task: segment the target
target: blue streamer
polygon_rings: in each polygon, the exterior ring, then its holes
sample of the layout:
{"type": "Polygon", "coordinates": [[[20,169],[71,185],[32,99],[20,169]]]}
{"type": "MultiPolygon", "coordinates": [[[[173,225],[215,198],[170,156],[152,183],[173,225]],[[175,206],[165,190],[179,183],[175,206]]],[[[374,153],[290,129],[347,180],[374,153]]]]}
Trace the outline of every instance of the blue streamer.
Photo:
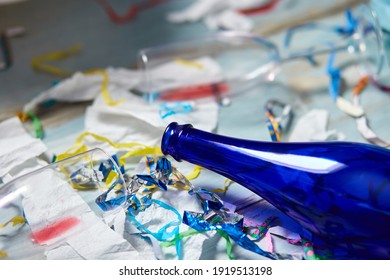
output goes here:
{"type": "Polygon", "coordinates": [[[176,102],[174,103],[164,103],[160,104],[160,108],[159,113],[161,118],[164,119],[169,116],[176,114],[185,114],[190,112],[193,110],[193,106],[189,103],[183,102],[176,102]]]}
{"type": "MultiPolygon", "coordinates": [[[[121,180],[119,179],[114,182],[110,186],[107,191],[106,191],[100,195],[95,199],[96,204],[104,211],[108,211],[113,209],[121,205],[126,201],[134,196],[133,194],[123,195],[107,200],[106,200],[109,193],[118,185],[121,180]]],[[[120,190],[118,190],[118,192],[123,192],[120,190]]]]}
{"type": "MultiPolygon", "coordinates": [[[[153,232],[148,229],[136,219],[136,217],[129,211],[127,215],[139,230],[143,232],[151,235],[159,241],[169,241],[179,234],[179,228],[182,219],[180,213],[173,207],[159,200],[151,199],[150,202],[158,205],[163,208],[173,212],[177,217],[177,221],[172,221],[166,224],[162,227],[156,232],[153,232]],[[171,232],[167,232],[167,229],[171,227],[175,227],[171,232]]],[[[176,249],[179,259],[182,259],[182,251],[181,244],[180,240],[176,240],[176,249]]]]}
{"type": "Polygon", "coordinates": [[[244,233],[236,226],[232,224],[225,224],[221,225],[221,230],[222,230],[228,234],[230,238],[232,238],[237,244],[246,249],[251,251],[268,258],[271,259],[276,259],[273,255],[260,249],[254,242],[249,239],[245,233],[244,233]]]}
{"type": "Polygon", "coordinates": [[[263,256],[272,259],[276,258],[271,254],[266,252],[261,249],[243,233],[240,227],[243,223],[234,224],[230,223],[226,223],[214,225],[209,223],[202,219],[203,215],[199,217],[195,216],[192,212],[184,211],[183,222],[192,228],[199,231],[220,230],[224,231],[233,240],[239,245],[245,249],[249,250],[263,256]]]}
{"type": "Polygon", "coordinates": [[[341,75],[341,71],[339,68],[335,68],[334,66],[335,54],[334,52],[331,52],[329,58],[327,66],[327,72],[330,77],[329,92],[334,102],[337,98],[339,94],[340,89],[341,75]]]}
{"type": "Polygon", "coordinates": [[[347,9],[346,12],[346,16],[347,22],[346,26],[342,27],[336,27],[335,30],[337,32],[340,34],[346,35],[350,35],[354,33],[355,32],[358,25],[358,20],[355,18],[354,18],[352,13],[351,10],[347,9]]]}

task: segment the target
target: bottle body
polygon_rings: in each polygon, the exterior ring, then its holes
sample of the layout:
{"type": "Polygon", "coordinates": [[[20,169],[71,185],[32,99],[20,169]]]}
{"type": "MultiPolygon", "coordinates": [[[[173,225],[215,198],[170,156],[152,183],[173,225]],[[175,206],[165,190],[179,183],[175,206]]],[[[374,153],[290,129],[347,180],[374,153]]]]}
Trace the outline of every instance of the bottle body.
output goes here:
{"type": "Polygon", "coordinates": [[[213,134],[194,129],[189,125],[180,125],[173,123],[167,127],[162,140],[162,151],[178,160],[185,160],[204,167],[231,179],[256,193],[299,223],[313,234],[349,251],[355,257],[390,258],[390,187],[390,151],[371,145],[343,142],[311,143],[285,143],[263,142],[236,139],[213,134]]]}

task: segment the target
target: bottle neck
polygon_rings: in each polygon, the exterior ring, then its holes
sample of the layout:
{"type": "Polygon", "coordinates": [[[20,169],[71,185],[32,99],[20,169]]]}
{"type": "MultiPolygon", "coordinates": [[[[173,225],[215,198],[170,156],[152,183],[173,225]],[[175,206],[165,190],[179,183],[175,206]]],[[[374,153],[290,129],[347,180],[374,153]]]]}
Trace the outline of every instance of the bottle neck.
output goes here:
{"type": "MultiPolygon", "coordinates": [[[[337,153],[328,154],[327,151],[333,144],[328,144],[325,146],[320,143],[278,143],[246,140],[233,138],[210,133],[193,128],[192,125],[180,125],[176,123],[171,123],[166,129],[162,141],[162,152],[166,155],[171,155],[175,160],[179,161],[184,160],[194,164],[200,165],[230,178],[236,175],[230,174],[231,170],[242,169],[242,164],[246,165],[250,168],[255,165],[271,165],[280,167],[289,170],[308,172],[315,174],[325,174],[335,171],[346,166],[337,160],[337,153]],[[334,161],[331,157],[336,157],[334,161]]],[[[337,150],[342,150],[344,146],[338,145],[337,150]]]]}
{"type": "Polygon", "coordinates": [[[229,161],[229,147],[235,143],[229,143],[230,138],[207,132],[193,128],[191,124],[180,125],[176,123],[171,123],[166,129],[162,139],[161,149],[164,154],[172,156],[175,160],[179,161],[183,160],[207,168],[223,175],[227,176],[228,168],[224,168],[230,165],[226,163],[229,161]]]}
{"type": "Polygon", "coordinates": [[[180,125],[174,122],[169,125],[166,129],[163,135],[161,146],[161,151],[162,149],[163,154],[172,156],[175,160],[179,161],[183,160],[181,152],[180,154],[181,139],[182,135],[185,135],[188,130],[193,128],[193,126],[189,124],[184,125],[180,125]]]}

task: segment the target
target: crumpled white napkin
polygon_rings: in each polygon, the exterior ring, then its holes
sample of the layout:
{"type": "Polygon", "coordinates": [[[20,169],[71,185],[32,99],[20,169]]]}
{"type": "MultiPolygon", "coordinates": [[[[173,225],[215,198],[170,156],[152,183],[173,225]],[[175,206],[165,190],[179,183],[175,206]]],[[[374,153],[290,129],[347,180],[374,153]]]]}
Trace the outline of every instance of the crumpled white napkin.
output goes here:
{"type": "MultiPolygon", "coordinates": [[[[138,89],[145,93],[154,92],[159,92],[170,89],[197,84],[214,83],[221,82],[223,79],[222,71],[218,63],[213,59],[209,57],[200,57],[189,62],[180,62],[180,57],[176,57],[179,61],[170,61],[151,68],[149,64],[143,66],[144,70],[132,70],[124,68],[115,68],[109,67],[103,71],[107,74],[107,90],[109,94],[118,90],[125,91],[130,95],[129,91],[133,89],[138,89]],[[195,67],[187,64],[195,64],[200,67],[195,67]]],[[[98,96],[102,94],[102,89],[104,76],[102,72],[87,74],[78,72],[58,84],[43,92],[26,104],[23,109],[24,113],[30,111],[35,112],[39,105],[49,100],[54,100],[64,102],[73,102],[92,101],[98,96]]]]}
{"type": "MultiPolygon", "coordinates": [[[[188,194],[188,192],[181,190],[177,190],[170,188],[167,192],[160,191],[153,194],[153,198],[161,201],[175,208],[179,213],[182,216],[185,211],[203,212],[202,208],[194,195],[192,196],[188,194]]],[[[135,217],[139,222],[144,225],[152,232],[157,232],[162,227],[168,223],[176,220],[179,218],[173,212],[155,205],[149,207],[145,212],[141,212],[135,217]]],[[[199,259],[203,251],[204,242],[216,234],[215,230],[204,233],[197,234],[184,238],[181,242],[183,259],[194,260],[199,259]]],[[[144,251],[153,251],[158,259],[168,259],[177,258],[176,250],[175,246],[161,248],[160,243],[152,235],[148,235],[152,242],[152,247],[147,245],[144,251]]],[[[139,232],[134,226],[128,230],[133,234],[128,237],[129,242],[133,244],[138,237],[133,233],[139,232]]],[[[185,232],[191,228],[180,222],[179,229],[180,232],[185,232]]],[[[167,228],[168,232],[172,231],[174,227],[167,228]]]]}
{"type": "Polygon", "coordinates": [[[234,10],[230,9],[227,9],[222,12],[206,16],[204,20],[205,25],[210,29],[213,30],[223,29],[241,31],[249,31],[254,28],[254,24],[252,20],[246,16],[234,10]]]}
{"type": "Polygon", "coordinates": [[[17,117],[13,117],[0,123],[0,177],[2,177],[8,173],[12,169],[22,164],[26,161],[30,159],[40,155],[45,152],[47,148],[41,140],[34,138],[26,131],[21,122],[17,117]]]}
{"type": "Polygon", "coordinates": [[[327,130],[327,126],[329,117],[328,111],[320,109],[312,109],[301,117],[298,121],[293,130],[289,138],[289,142],[301,142],[320,141],[324,141],[341,140],[345,139],[345,135],[340,132],[333,130],[327,130]]]}
{"type": "Polygon", "coordinates": [[[238,10],[258,7],[267,3],[270,0],[243,0],[239,1],[233,0],[199,0],[181,11],[169,13],[166,20],[176,23],[193,22],[203,20],[207,27],[213,30],[218,28],[241,31],[249,31],[253,29],[254,25],[250,18],[237,12],[238,10]]]}
{"type": "MultiPolygon", "coordinates": [[[[171,58],[174,60],[169,62],[152,67],[146,63],[144,67],[146,69],[145,73],[146,81],[140,84],[140,88],[147,92],[155,92],[199,84],[215,83],[223,81],[222,71],[219,64],[213,59],[211,57],[203,56],[197,58],[189,61],[184,60],[183,61],[179,54],[177,58],[171,58]]],[[[149,63],[153,65],[153,54],[148,59],[149,63]]],[[[147,50],[144,55],[148,56],[147,50]]]]}
{"type": "MultiPolygon", "coordinates": [[[[110,93],[114,100],[124,99],[125,101],[117,106],[110,106],[106,105],[102,97],[98,96],[95,100],[92,106],[87,108],[85,119],[85,128],[86,130],[108,138],[114,142],[136,142],[151,146],[155,146],[159,145],[163,133],[166,126],[171,122],[175,121],[182,124],[189,123],[202,130],[211,131],[215,129],[217,124],[219,106],[214,101],[208,102],[191,102],[192,111],[185,113],[179,113],[168,116],[163,119],[160,113],[160,104],[149,104],[143,99],[134,95],[130,95],[125,91],[121,90],[117,90],[110,93]]],[[[85,143],[89,146],[98,146],[109,152],[116,152],[116,150],[107,145],[91,140],[91,142],[85,143]]]]}
{"type": "MultiPolygon", "coordinates": [[[[88,101],[92,100],[101,93],[101,86],[103,79],[103,75],[99,74],[88,74],[77,72],[69,78],[62,81],[56,85],[43,92],[26,104],[25,105],[23,110],[24,112],[35,111],[38,105],[45,101],[52,99],[64,102],[75,102],[88,101]]],[[[138,71],[121,68],[112,68],[110,67],[105,70],[108,76],[110,87],[117,87],[129,89],[133,87],[139,83],[141,79],[141,73],[138,71]]]]}
{"type": "Polygon", "coordinates": [[[41,230],[47,230],[62,221],[66,221],[70,219],[78,222],[62,233],[61,230],[55,231],[56,236],[42,237],[41,241],[37,240],[38,244],[43,245],[48,245],[47,251],[55,250],[53,253],[47,252],[47,257],[52,258],[60,259],[74,258],[78,256],[85,259],[138,259],[141,257],[131,244],[126,241],[120,234],[114,231],[97,216],[71,186],[68,182],[63,180],[61,176],[52,169],[45,169],[31,177],[29,181],[30,186],[23,193],[23,199],[22,203],[25,216],[29,226],[33,233],[33,237],[36,237],[41,230]]]}

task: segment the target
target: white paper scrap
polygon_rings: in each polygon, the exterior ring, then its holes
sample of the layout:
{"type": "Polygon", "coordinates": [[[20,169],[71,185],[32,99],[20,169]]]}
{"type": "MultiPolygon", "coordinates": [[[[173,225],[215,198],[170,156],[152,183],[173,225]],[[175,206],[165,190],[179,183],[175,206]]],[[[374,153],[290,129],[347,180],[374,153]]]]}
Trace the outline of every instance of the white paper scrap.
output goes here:
{"type": "MultiPolygon", "coordinates": [[[[138,259],[140,254],[119,234],[114,231],[101,220],[89,207],[73,188],[56,173],[50,169],[46,169],[32,177],[29,181],[30,185],[26,186],[26,190],[23,194],[24,198],[22,203],[25,215],[32,232],[33,236],[38,244],[58,247],[66,244],[70,245],[75,252],[84,259],[138,259]],[[54,227],[67,220],[77,221],[73,226],[64,230],[54,227]],[[49,228],[54,228],[50,233],[49,228]],[[47,230],[47,234],[41,234],[47,230]]],[[[75,255],[73,254],[64,255],[63,259],[75,255]]],[[[60,258],[57,251],[55,257],[60,258]]],[[[63,250],[63,252],[70,252],[70,250],[63,250]]]]}
{"type": "Polygon", "coordinates": [[[262,5],[266,4],[271,0],[244,0],[240,1],[232,0],[227,1],[225,0],[198,0],[188,7],[187,7],[180,11],[171,12],[167,16],[167,20],[174,23],[193,22],[203,20],[207,27],[212,30],[220,28],[231,30],[243,30],[247,31],[253,29],[254,25],[250,17],[239,13],[239,10],[255,8],[261,7],[262,5]]]}
{"type": "Polygon", "coordinates": [[[221,29],[225,30],[248,31],[252,30],[254,27],[254,22],[248,17],[236,11],[231,9],[227,9],[219,13],[208,15],[204,20],[205,25],[211,30],[216,30],[221,29]]]}
{"type": "Polygon", "coordinates": [[[327,127],[329,114],[326,110],[316,109],[311,110],[300,118],[294,128],[289,138],[289,142],[303,142],[318,141],[341,140],[346,137],[341,133],[337,132],[334,130],[327,131],[327,127]]]}
{"type": "Polygon", "coordinates": [[[34,157],[38,156],[47,150],[47,148],[41,140],[32,137],[24,128],[20,120],[16,117],[4,121],[0,123],[0,177],[2,177],[15,167],[21,164],[27,160],[34,157]]]}
{"type": "MultiPolygon", "coordinates": [[[[187,113],[170,115],[163,119],[159,112],[160,108],[158,104],[149,104],[143,99],[134,95],[130,95],[125,91],[115,90],[111,94],[114,99],[123,99],[126,101],[117,106],[107,106],[101,96],[97,97],[92,106],[87,108],[85,119],[85,128],[86,130],[106,137],[115,143],[136,142],[152,146],[158,146],[165,128],[168,124],[174,121],[181,123],[191,123],[196,127],[203,130],[210,131],[214,130],[217,124],[219,108],[215,101],[193,103],[193,107],[191,111],[187,113]]],[[[87,145],[88,146],[100,147],[110,153],[115,152],[113,148],[100,142],[89,139],[87,145]]]]}
{"type": "Polygon", "coordinates": [[[104,212],[103,217],[104,221],[109,227],[114,229],[116,233],[117,233],[122,236],[124,236],[126,219],[126,214],[123,208],[121,206],[110,211],[104,212]]]}
{"type": "Polygon", "coordinates": [[[338,98],[337,96],[336,103],[337,107],[344,112],[349,115],[356,118],[360,117],[364,115],[364,111],[362,107],[358,105],[354,104],[353,104],[344,98],[339,96],[338,98]]]}
{"type": "Polygon", "coordinates": [[[53,249],[49,249],[49,250],[45,252],[46,258],[49,260],[85,260],[69,245],[65,244],[60,246],[53,249]]]}
{"type": "MultiPolygon", "coordinates": [[[[24,112],[35,111],[38,105],[45,101],[52,99],[64,102],[75,102],[88,101],[92,100],[101,93],[101,88],[103,80],[103,75],[98,73],[92,74],[88,74],[77,72],[75,74],[56,85],[43,92],[29,102],[24,107],[24,112]]],[[[140,83],[141,75],[140,71],[131,70],[123,68],[112,68],[110,67],[105,70],[108,77],[109,89],[118,87],[128,89],[132,88],[140,83]]]]}

